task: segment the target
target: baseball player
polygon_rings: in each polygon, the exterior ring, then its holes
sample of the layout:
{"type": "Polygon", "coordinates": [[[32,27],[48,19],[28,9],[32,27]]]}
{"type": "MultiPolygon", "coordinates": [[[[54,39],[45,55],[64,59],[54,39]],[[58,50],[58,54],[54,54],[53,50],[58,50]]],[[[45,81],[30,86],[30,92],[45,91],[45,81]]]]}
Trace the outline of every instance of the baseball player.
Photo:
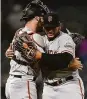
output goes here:
{"type": "MultiPolygon", "coordinates": [[[[22,34],[26,32],[29,35],[31,35],[37,32],[38,29],[42,27],[42,22],[43,24],[42,19],[43,15],[47,13],[47,9],[45,9],[43,3],[39,1],[38,2],[32,1],[33,2],[29,3],[23,11],[23,17],[20,19],[23,20],[26,22],[25,26],[17,31],[14,37],[10,46],[7,50],[6,52],[6,56],[9,58],[12,58],[10,62],[10,67],[11,65],[10,69],[9,76],[6,83],[6,90],[5,88],[6,98],[9,99],[37,99],[37,94],[36,85],[34,79],[35,75],[36,77],[36,72],[33,70],[29,64],[27,64],[27,60],[23,58],[21,53],[16,49],[15,51],[14,47],[14,43],[17,36],[18,35],[22,34]]],[[[42,48],[39,46],[37,46],[37,48],[39,51],[44,52],[42,48]]]]}
{"type": "Polygon", "coordinates": [[[48,53],[42,53],[38,51],[36,53],[36,58],[40,60],[42,75],[44,79],[44,83],[43,94],[42,99],[66,99],[84,99],[84,86],[82,80],[79,75],[78,68],[77,70],[76,65],[72,67],[69,66],[71,65],[68,65],[73,58],[75,58],[75,44],[72,39],[69,35],[60,31],[60,23],[57,14],[53,13],[50,13],[44,17],[44,30],[46,33],[46,35],[44,37],[45,47],[45,51],[48,53]]]}

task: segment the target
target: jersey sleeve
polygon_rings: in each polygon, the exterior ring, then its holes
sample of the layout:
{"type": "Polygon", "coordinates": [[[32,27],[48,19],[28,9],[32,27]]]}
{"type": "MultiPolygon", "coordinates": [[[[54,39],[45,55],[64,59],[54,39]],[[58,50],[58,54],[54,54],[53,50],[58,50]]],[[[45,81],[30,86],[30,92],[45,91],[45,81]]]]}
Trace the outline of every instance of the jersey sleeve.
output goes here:
{"type": "Polygon", "coordinates": [[[60,41],[60,47],[58,52],[61,53],[67,52],[70,53],[74,58],[75,56],[75,44],[70,36],[63,36],[61,40],[60,41]]]}

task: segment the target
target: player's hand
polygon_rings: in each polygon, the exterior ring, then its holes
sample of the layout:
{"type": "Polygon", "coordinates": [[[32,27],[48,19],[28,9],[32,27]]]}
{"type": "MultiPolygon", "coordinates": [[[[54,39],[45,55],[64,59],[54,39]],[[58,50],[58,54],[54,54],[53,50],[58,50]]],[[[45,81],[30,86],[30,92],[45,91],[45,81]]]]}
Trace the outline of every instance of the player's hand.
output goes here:
{"type": "Polygon", "coordinates": [[[70,63],[68,67],[70,68],[68,69],[75,70],[77,69],[82,70],[83,66],[80,60],[78,59],[80,58],[74,58],[70,63]]]}
{"type": "Polygon", "coordinates": [[[6,57],[11,59],[14,55],[14,53],[11,47],[11,46],[6,50],[5,55],[6,57]]]}

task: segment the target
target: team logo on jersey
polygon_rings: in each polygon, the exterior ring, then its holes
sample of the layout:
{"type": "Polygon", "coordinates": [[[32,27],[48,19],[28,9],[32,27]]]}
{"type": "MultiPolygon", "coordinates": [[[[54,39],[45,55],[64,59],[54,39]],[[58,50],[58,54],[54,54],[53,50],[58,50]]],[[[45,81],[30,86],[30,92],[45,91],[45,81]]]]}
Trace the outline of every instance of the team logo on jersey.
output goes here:
{"type": "Polygon", "coordinates": [[[52,20],[52,16],[49,16],[48,19],[49,22],[53,21],[52,20]]]}
{"type": "Polygon", "coordinates": [[[68,48],[72,48],[73,49],[74,48],[71,43],[69,43],[69,42],[65,44],[64,47],[68,48]]]}

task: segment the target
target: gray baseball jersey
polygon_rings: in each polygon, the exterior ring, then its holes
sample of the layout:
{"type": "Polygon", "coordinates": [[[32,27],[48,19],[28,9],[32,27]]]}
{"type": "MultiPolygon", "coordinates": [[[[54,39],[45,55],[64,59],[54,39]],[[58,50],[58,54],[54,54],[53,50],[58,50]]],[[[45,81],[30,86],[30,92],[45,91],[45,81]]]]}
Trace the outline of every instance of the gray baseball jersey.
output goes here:
{"type": "MultiPolygon", "coordinates": [[[[69,99],[84,99],[84,86],[82,81],[80,77],[79,76],[78,70],[72,71],[66,70],[68,69],[65,69],[61,70],[51,71],[51,73],[47,75],[49,76],[47,77],[52,77],[54,78],[50,79],[49,78],[44,81],[45,82],[44,85],[42,99],[66,99],[64,98],[69,99]],[[68,77],[71,76],[73,77],[73,80],[66,81],[64,78],[68,77]],[[60,84],[58,84],[60,79],[62,80],[62,83],[60,84]],[[56,85],[52,85],[54,84],[53,83],[55,84],[56,81],[56,85]]],[[[54,54],[66,52],[70,53],[73,57],[74,59],[75,55],[75,44],[72,39],[68,34],[61,32],[60,33],[53,41],[49,41],[46,35],[42,38],[44,38],[45,48],[46,46],[46,52],[50,54],[54,54]]]]}
{"type": "MultiPolygon", "coordinates": [[[[35,75],[35,73],[31,67],[27,65],[28,66],[19,64],[12,59],[10,62],[10,66],[11,66],[9,74],[10,74],[7,80],[6,85],[5,91],[6,97],[8,99],[37,99],[37,92],[35,80],[34,82],[33,79],[35,75]]],[[[26,61],[16,49],[14,53],[16,57],[19,61],[20,60],[25,61],[26,63],[26,61]]],[[[32,33],[31,29],[30,31],[29,28],[24,27],[22,30],[20,30],[19,34],[23,33],[23,32],[32,33]]],[[[41,51],[42,53],[43,51],[43,49],[41,48],[37,45],[37,49],[41,51]]],[[[13,43],[15,39],[13,39],[12,43],[13,43]]]]}

